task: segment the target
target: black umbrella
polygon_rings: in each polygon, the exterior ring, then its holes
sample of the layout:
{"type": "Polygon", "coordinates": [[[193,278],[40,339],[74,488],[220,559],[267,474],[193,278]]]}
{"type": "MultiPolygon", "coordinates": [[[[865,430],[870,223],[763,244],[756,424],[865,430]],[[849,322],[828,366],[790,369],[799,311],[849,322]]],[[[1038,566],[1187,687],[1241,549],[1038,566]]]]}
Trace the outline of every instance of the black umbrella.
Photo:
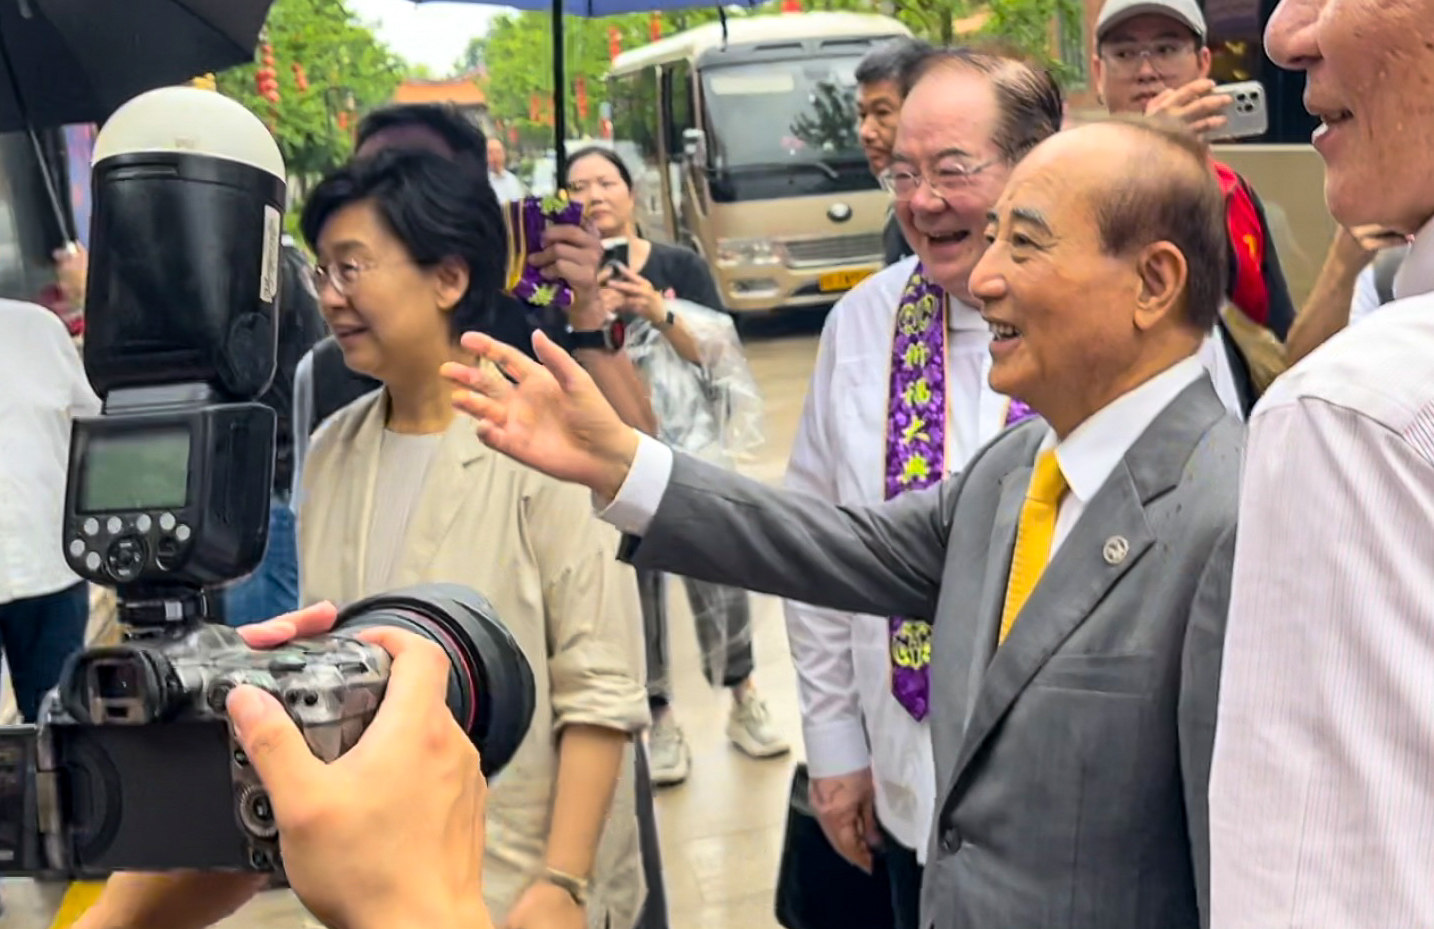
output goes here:
{"type": "Polygon", "coordinates": [[[37,129],[102,121],[127,100],[150,89],[182,83],[198,75],[249,62],[272,0],[0,0],[0,131],[27,130],[36,149],[62,230],[70,232],[36,134],[37,129]]]}

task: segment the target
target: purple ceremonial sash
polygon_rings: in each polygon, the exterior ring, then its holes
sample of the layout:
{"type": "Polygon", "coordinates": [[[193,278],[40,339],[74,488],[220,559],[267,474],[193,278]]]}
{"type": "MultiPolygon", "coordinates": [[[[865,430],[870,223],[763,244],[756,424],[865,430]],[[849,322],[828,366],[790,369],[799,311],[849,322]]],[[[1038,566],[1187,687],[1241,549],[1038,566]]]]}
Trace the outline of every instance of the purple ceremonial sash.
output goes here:
{"type": "MultiPolygon", "coordinates": [[[[943,289],[925,278],[923,267],[918,263],[904,290],[895,320],[890,368],[884,464],[884,495],[889,500],[911,490],[918,490],[939,482],[948,471],[947,302],[943,289]]],[[[929,711],[931,643],[931,626],[928,620],[889,617],[889,649],[892,695],[919,722],[929,711]]],[[[1008,405],[1005,422],[1008,427],[1033,415],[1026,403],[1012,399],[1008,405]]]]}

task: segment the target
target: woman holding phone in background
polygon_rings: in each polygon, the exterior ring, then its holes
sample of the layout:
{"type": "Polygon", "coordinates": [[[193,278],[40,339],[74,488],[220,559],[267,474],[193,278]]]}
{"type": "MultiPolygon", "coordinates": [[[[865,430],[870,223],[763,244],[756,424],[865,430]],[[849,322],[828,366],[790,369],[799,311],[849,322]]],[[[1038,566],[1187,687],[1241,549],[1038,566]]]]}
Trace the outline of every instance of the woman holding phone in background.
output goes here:
{"type": "MultiPolygon", "coordinates": [[[[586,206],[586,216],[605,240],[626,239],[611,245],[602,291],[605,307],[629,321],[627,347],[637,353],[657,339],[666,339],[681,358],[700,367],[704,360],[692,329],[666,303],[674,297],[722,312],[724,308],[715,283],[702,257],[689,249],[650,242],[640,236],[634,217],[635,204],[631,172],[617,155],[604,148],[590,146],[569,156],[566,181],[572,197],[586,206]]],[[[729,687],[734,698],[726,733],[738,748],[755,759],[784,755],[790,747],[773,726],[765,704],[753,687],[752,630],[748,595],[743,591],[683,578],[689,602],[695,618],[704,672],[712,685],[729,687]]],[[[669,707],[672,699],[664,575],[638,571],[647,646],[648,689],[653,719],[650,741],[653,783],[672,786],[685,780],[690,770],[690,751],[669,707]]]]}

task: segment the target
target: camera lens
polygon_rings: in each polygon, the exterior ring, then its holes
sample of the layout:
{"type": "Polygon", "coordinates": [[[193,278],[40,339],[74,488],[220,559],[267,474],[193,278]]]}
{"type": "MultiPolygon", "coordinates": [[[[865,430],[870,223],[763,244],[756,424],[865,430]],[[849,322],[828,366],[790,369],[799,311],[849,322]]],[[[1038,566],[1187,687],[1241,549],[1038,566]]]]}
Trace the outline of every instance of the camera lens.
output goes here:
{"type": "Polygon", "coordinates": [[[350,635],[364,628],[388,626],[416,633],[438,644],[449,657],[451,665],[446,704],[479,751],[485,776],[494,776],[509,762],[526,734],[534,712],[535,692],[531,666],[487,599],[469,588],[447,584],[425,584],[366,599],[342,611],[334,629],[350,635]]]}

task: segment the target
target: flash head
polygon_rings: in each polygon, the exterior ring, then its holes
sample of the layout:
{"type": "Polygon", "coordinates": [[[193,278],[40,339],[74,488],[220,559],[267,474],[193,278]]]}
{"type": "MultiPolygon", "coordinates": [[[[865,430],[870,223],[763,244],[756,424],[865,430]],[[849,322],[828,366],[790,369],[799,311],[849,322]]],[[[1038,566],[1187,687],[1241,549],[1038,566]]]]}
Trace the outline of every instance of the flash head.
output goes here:
{"type": "Polygon", "coordinates": [[[277,144],[261,121],[235,100],[198,88],[170,87],[140,95],[118,109],[96,138],[93,169],[94,205],[86,305],[85,367],[96,392],[105,398],[114,390],[197,383],[211,389],[222,402],[246,401],[260,397],[274,376],[277,342],[276,316],[286,171],[277,144]]]}
{"type": "Polygon", "coordinates": [[[176,86],[158,89],[137,96],[120,107],[103,126],[95,141],[92,162],[95,166],[112,157],[164,153],[196,155],[226,160],[254,167],[282,181],[286,175],[284,162],[276,142],[261,121],[243,105],[223,95],[191,87],[176,86]]]}

